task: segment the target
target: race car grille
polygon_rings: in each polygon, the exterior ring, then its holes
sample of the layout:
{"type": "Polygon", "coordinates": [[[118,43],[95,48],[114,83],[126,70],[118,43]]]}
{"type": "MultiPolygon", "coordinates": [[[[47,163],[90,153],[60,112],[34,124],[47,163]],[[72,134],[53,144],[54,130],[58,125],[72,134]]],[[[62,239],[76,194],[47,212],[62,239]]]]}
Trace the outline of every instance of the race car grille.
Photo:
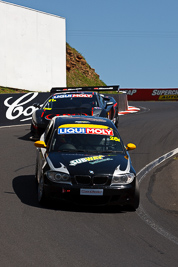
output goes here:
{"type": "Polygon", "coordinates": [[[89,185],[91,182],[91,177],[87,175],[76,175],[75,178],[76,183],[78,184],[89,185]]]}
{"type": "Polygon", "coordinates": [[[108,184],[110,180],[109,181],[109,176],[95,176],[91,178],[91,176],[85,175],[78,175],[74,176],[74,177],[77,184],[86,185],[104,185],[108,184]]]}
{"type": "Polygon", "coordinates": [[[103,185],[107,184],[109,177],[107,176],[94,176],[93,179],[93,185],[103,185]]]}

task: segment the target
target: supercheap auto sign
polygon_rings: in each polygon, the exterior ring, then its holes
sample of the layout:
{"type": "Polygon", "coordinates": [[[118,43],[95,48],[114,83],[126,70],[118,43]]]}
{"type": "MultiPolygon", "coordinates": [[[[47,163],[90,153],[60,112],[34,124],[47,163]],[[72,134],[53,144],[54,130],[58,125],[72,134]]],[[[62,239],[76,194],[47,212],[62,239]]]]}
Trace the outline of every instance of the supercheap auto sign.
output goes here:
{"type": "Polygon", "coordinates": [[[124,91],[127,93],[128,101],[130,100],[131,101],[178,101],[178,88],[170,88],[166,89],[120,89],[120,91],[124,91]]]}

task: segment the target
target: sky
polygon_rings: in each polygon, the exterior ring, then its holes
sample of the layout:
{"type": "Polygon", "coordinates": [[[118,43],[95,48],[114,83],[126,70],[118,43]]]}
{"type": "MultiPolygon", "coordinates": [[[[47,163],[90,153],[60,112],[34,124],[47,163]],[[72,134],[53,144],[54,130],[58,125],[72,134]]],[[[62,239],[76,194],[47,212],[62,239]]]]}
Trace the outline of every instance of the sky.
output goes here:
{"type": "Polygon", "coordinates": [[[5,0],[7,2],[19,5],[62,17],[66,18],[66,39],[69,45],[76,49],[87,61],[90,66],[100,75],[100,79],[108,85],[120,85],[120,88],[178,88],[178,0],[80,0],[5,0]]]}

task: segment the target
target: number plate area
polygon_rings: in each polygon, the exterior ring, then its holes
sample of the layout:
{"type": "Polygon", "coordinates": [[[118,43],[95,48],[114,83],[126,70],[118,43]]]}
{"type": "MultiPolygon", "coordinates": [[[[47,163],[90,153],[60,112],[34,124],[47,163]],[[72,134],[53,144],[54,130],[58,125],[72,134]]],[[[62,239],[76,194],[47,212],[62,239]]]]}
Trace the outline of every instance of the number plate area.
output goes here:
{"type": "Polygon", "coordinates": [[[103,189],[82,189],[81,187],[80,191],[80,195],[84,195],[97,196],[102,196],[103,194],[103,189]]]}

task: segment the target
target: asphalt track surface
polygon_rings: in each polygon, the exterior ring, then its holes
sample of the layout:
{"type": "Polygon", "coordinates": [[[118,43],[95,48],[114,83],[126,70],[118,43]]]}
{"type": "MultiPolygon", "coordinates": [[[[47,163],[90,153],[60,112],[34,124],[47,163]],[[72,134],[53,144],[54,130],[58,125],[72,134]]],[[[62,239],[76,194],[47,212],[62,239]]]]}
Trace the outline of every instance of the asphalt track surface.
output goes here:
{"type": "MultiPolygon", "coordinates": [[[[29,141],[29,126],[0,127],[1,167],[0,194],[0,253],[1,259],[0,266],[89,266],[166,266],[177,266],[178,260],[178,154],[173,155],[147,173],[140,182],[141,200],[140,208],[136,212],[122,211],[115,207],[105,208],[101,207],[93,208],[81,208],[73,204],[65,205],[54,203],[48,207],[40,207],[37,200],[37,193],[34,175],[35,169],[35,148],[32,141],[29,141]]],[[[138,148],[131,153],[132,162],[137,172],[144,168],[149,163],[171,151],[178,148],[178,102],[131,102],[130,105],[141,107],[141,112],[134,114],[125,115],[120,117],[119,129],[125,144],[132,141],[138,148]]]]}

